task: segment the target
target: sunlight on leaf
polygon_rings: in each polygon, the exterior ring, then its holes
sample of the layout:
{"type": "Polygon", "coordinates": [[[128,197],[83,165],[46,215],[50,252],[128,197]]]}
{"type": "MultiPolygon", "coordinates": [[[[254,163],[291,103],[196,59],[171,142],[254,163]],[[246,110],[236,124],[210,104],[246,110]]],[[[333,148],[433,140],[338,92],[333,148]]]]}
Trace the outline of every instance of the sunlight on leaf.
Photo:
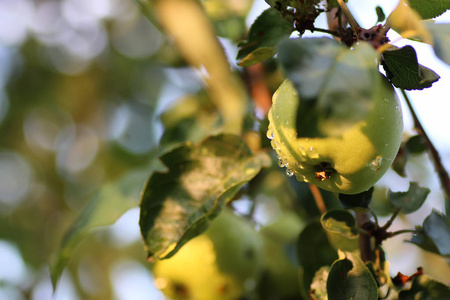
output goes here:
{"type": "Polygon", "coordinates": [[[388,17],[386,22],[389,25],[403,37],[405,38],[417,40],[430,44],[433,42],[429,32],[421,21],[422,19],[419,14],[408,5],[409,4],[407,0],[400,0],[398,5],[391,13],[388,17]]]}
{"type": "Polygon", "coordinates": [[[196,145],[186,143],[163,155],[160,159],[169,168],[167,173],[154,173],[150,178],[145,187],[142,195],[140,219],[139,223],[148,254],[149,259],[160,258],[169,258],[174,254],[189,240],[206,230],[211,222],[222,209],[225,204],[231,200],[242,186],[253,178],[262,168],[271,165],[271,160],[266,153],[252,154],[248,147],[238,136],[226,134],[211,137],[196,145]]]}

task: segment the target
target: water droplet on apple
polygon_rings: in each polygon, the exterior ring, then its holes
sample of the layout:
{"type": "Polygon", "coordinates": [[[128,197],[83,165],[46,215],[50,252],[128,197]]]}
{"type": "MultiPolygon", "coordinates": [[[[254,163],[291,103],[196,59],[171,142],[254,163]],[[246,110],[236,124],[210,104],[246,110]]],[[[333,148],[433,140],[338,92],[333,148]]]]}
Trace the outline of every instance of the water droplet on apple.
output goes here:
{"type": "Polygon", "coordinates": [[[285,159],[281,158],[283,157],[278,156],[278,164],[280,167],[284,167],[288,166],[288,164],[285,159]]]}
{"type": "Polygon", "coordinates": [[[273,140],[274,138],[274,133],[273,128],[269,127],[267,132],[266,135],[268,139],[273,140]]]}
{"type": "Polygon", "coordinates": [[[311,147],[309,148],[308,149],[308,155],[311,159],[315,159],[319,157],[319,154],[317,150],[312,147],[311,147]]]}
{"type": "Polygon", "coordinates": [[[303,146],[299,146],[299,151],[302,156],[306,156],[307,155],[306,150],[303,146]]]}
{"type": "Polygon", "coordinates": [[[295,165],[298,169],[303,170],[305,168],[303,164],[298,162],[296,162],[295,165]]]}
{"type": "Polygon", "coordinates": [[[294,175],[294,171],[292,169],[288,168],[287,167],[286,172],[287,176],[291,177],[292,176],[294,175]]]}
{"type": "Polygon", "coordinates": [[[379,170],[380,167],[382,163],[383,158],[381,156],[377,156],[370,164],[370,168],[373,170],[379,170]]]}

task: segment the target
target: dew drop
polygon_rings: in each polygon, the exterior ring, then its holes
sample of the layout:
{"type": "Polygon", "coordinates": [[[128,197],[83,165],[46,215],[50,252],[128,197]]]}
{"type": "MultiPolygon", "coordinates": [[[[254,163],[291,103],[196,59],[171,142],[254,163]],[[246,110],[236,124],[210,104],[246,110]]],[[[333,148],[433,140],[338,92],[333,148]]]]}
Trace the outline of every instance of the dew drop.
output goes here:
{"type": "Polygon", "coordinates": [[[385,98],[384,99],[385,102],[389,102],[389,99],[385,98]]]}
{"type": "Polygon", "coordinates": [[[280,167],[284,167],[288,166],[288,164],[285,159],[281,158],[283,157],[278,156],[278,164],[280,167]]]}
{"type": "Polygon", "coordinates": [[[370,168],[373,170],[379,170],[380,167],[382,163],[383,158],[381,156],[377,156],[370,164],[370,168]]]}
{"type": "Polygon", "coordinates": [[[292,169],[288,168],[287,167],[286,172],[287,176],[292,177],[294,175],[294,171],[292,169]]]}
{"type": "Polygon", "coordinates": [[[303,146],[299,146],[299,151],[302,156],[306,156],[307,155],[306,150],[303,146]]]}
{"type": "Polygon", "coordinates": [[[268,139],[273,140],[274,138],[274,133],[273,128],[269,127],[267,132],[266,135],[268,139]]]}
{"type": "Polygon", "coordinates": [[[308,150],[308,156],[312,159],[318,158],[319,156],[319,154],[317,150],[312,147],[311,146],[308,150]]]}

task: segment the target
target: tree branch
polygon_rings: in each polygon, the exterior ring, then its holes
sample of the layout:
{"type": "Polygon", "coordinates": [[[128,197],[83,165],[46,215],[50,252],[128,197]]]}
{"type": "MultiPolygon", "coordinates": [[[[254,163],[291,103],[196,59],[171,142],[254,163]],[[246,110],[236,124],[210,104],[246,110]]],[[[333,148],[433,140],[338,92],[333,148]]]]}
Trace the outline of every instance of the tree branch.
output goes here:
{"type": "Polygon", "coordinates": [[[440,180],[441,185],[444,191],[444,196],[446,201],[450,201],[450,179],[448,174],[443,164],[439,154],[420,122],[408,96],[405,91],[406,90],[401,89],[402,94],[407,104],[413,118],[414,126],[418,134],[422,136],[424,140],[431,155],[437,173],[440,180]]]}

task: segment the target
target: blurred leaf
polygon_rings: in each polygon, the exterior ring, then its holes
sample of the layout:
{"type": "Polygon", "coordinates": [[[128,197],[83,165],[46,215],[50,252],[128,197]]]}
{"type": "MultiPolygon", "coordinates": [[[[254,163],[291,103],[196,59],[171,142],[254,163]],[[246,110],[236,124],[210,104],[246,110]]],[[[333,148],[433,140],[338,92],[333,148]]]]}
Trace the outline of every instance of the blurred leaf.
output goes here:
{"type": "Polygon", "coordinates": [[[378,287],[370,271],[358,257],[352,253],[346,252],[346,258],[336,261],[331,267],[327,283],[328,299],[331,300],[378,300],[378,287]]]}
{"type": "Polygon", "coordinates": [[[202,4],[210,20],[211,20],[217,35],[223,37],[230,39],[233,41],[239,41],[246,32],[246,26],[245,19],[252,6],[253,0],[242,0],[238,2],[233,1],[213,0],[204,0],[202,4]]]}
{"type": "Polygon", "coordinates": [[[367,209],[368,208],[372,198],[373,188],[373,187],[368,190],[364,192],[356,194],[350,195],[352,194],[339,194],[339,199],[341,204],[344,209],[361,208],[367,209]]]}
{"type": "Polygon", "coordinates": [[[432,44],[432,40],[430,34],[424,25],[421,21],[422,19],[420,15],[407,4],[409,4],[408,0],[400,0],[398,5],[391,13],[387,18],[386,23],[403,37],[405,38],[417,40],[430,44],[432,44]]]}
{"type": "Polygon", "coordinates": [[[303,284],[306,289],[309,287],[315,274],[322,266],[331,265],[338,257],[336,250],[331,245],[328,239],[328,237],[320,222],[313,222],[304,229],[300,235],[297,244],[297,250],[298,260],[303,269],[303,284]]]}
{"type": "Polygon", "coordinates": [[[114,224],[120,217],[120,216],[133,207],[137,207],[140,193],[147,177],[149,171],[163,170],[163,166],[158,161],[154,161],[149,167],[144,170],[131,171],[118,180],[114,182],[104,185],[96,195],[92,199],[73,224],[61,243],[61,248],[51,269],[51,276],[54,289],[56,288],[57,282],[68,262],[74,253],[75,247],[80,240],[96,230],[102,227],[114,224]]]}
{"type": "Polygon", "coordinates": [[[160,147],[169,147],[177,144],[181,142],[191,141],[197,143],[209,136],[214,130],[218,130],[220,127],[220,117],[216,107],[208,96],[203,90],[195,95],[188,95],[179,101],[171,108],[161,114],[161,120],[164,126],[164,131],[160,141],[160,147]]]}
{"type": "Polygon", "coordinates": [[[422,227],[418,227],[417,230],[418,232],[414,234],[410,242],[415,244],[423,249],[446,257],[450,257],[450,220],[443,215],[435,211],[433,211],[424,221],[422,227]]]}
{"type": "Polygon", "coordinates": [[[375,97],[379,97],[383,94],[381,90],[387,87],[377,69],[376,61],[378,54],[369,44],[362,42],[350,50],[333,39],[323,38],[303,38],[305,39],[287,40],[280,43],[278,56],[287,78],[291,80],[298,92],[300,99],[297,118],[297,131],[302,133],[306,137],[312,137],[324,135],[329,136],[337,135],[345,129],[364,119],[375,97]]]}
{"type": "Polygon", "coordinates": [[[380,6],[377,6],[376,9],[377,19],[377,23],[383,22],[386,18],[386,17],[383,10],[380,6]]]}
{"type": "Polygon", "coordinates": [[[160,159],[169,168],[167,173],[155,173],[151,176],[144,189],[142,196],[140,219],[139,223],[148,254],[149,259],[158,258],[168,258],[175,254],[187,241],[203,232],[227,202],[231,200],[241,187],[259,173],[261,168],[269,166],[271,162],[266,153],[252,154],[247,146],[237,135],[223,134],[209,138],[197,145],[186,143],[163,155],[160,159]]]}
{"type": "Polygon", "coordinates": [[[450,9],[450,0],[409,0],[410,7],[419,13],[420,16],[424,19],[429,19],[437,17],[444,13],[446,10],[450,9]]]}
{"type": "Polygon", "coordinates": [[[444,284],[433,279],[426,275],[415,276],[409,290],[405,290],[400,292],[398,298],[400,300],[420,299],[433,300],[450,300],[450,287],[444,284]]]}
{"type": "Polygon", "coordinates": [[[421,90],[425,88],[431,87],[433,83],[439,80],[440,76],[430,69],[418,64],[416,53],[413,47],[410,46],[406,46],[399,49],[391,50],[386,50],[383,54],[383,59],[382,64],[386,72],[387,77],[394,86],[402,89],[411,90],[421,90]]]}
{"type": "Polygon", "coordinates": [[[323,215],[320,221],[323,227],[327,232],[328,237],[330,242],[335,249],[339,249],[345,251],[353,251],[358,249],[358,230],[356,226],[356,222],[352,214],[345,210],[333,210],[328,212],[323,215]]]}
{"type": "Polygon", "coordinates": [[[426,144],[422,136],[420,135],[416,135],[409,138],[406,143],[406,148],[408,152],[408,153],[418,155],[416,154],[421,154],[425,152],[427,148],[426,144]]]}
{"type": "Polygon", "coordinates": [[[450,65],[450,24],[436,24],[429,22],[424,23],[432,36],[433,42],[433,48],[436,56],[446,63],[450,65]]]}
{"type": "MultiPolygon", "coordinates": [[[[291,24],[296,23],[296,29],[300,31],[301,36],[304,33],[305,29],[309,29],[313,28],[314,21],[320,13],[324,11],[323,7],[321,7],[321,0],[308,0],[304,1],[290,0],[265,0],[269,5],[278,11],[280,15],[291,23],[291,24]]],[[[335,1],[331,1],[334,3],[335,1]]]]}
{"type": "Polygon", "coordinates": [[[401,210],[404,214],[408,214],[416,211],[422,206],[426,199],[429,193],[431,192],[430,189],[421,187],[415,182],[410,182],[409,188],[407,192],[392,192],[390,189],[388,196],[391,203],[398,208],[401,208],[401,210]]]}
{"type": "Polygon", "coordinates": [[[276,47],[281,39],[288,37],[294,29],[292,24],[281,17],[274,8],[269,8],[262,13],[255,21],[250,28],[247,41],[239,44],[240,49],[237,56],[240,61],[238,65],[243,67],[247,67],[270,58],[276,53],[276,47]]]}

